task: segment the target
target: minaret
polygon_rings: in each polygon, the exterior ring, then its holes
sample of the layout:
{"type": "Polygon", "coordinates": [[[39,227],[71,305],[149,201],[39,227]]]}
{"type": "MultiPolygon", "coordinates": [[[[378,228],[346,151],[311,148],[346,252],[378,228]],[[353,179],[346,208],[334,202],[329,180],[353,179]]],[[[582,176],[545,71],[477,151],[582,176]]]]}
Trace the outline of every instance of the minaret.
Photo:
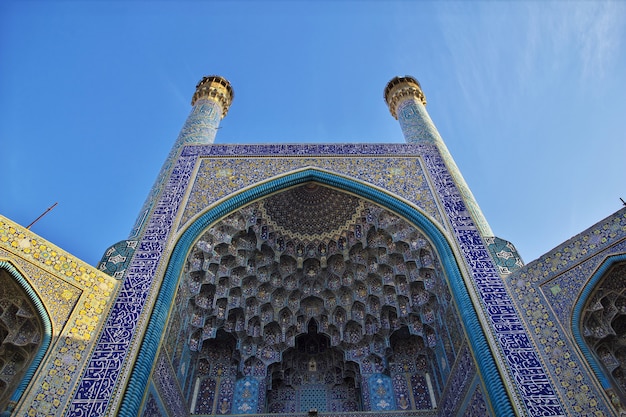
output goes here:
{"type": "Polygon", "coordinates": [[[431,143],[437,147],[450,173],[463,197],[466,206],[479,231],[483,237],[490,237],[494,236],[484,216],[452,157],[426,110],[426,99],[419,83],[416,79],[410,76],[394,77],[387,85],[384,92],[384,97],[392,116],[398,120],[407,143],[431,143]]]}
{"type": "Polygon", "coordinates": [[[213,75],[206,76],[197,84],[196,89],[191,101],[192,109],[155,182],[142,208],[129,237],[131,239],[138,237],[143,227],[144,222],[163,187],[166,179],[182,147],[186,145],[205,145],[213,143],[221,120],[227,113],[234,97],[234,93],[229,81],[222,77],[213,75]]]}

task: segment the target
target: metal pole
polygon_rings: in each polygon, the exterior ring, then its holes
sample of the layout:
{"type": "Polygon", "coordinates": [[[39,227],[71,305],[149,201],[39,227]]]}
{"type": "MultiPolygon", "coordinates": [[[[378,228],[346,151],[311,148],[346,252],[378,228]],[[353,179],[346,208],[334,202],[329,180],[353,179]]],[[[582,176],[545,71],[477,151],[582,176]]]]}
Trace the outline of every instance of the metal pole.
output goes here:
{"type": "Polygon", "coordinates": [[[58,203],[59,202],[56,202],[43,213],[30,224],[26,227],[27,231],[29,229],[38,221],[45,215],[55,207],[58,203]]]}

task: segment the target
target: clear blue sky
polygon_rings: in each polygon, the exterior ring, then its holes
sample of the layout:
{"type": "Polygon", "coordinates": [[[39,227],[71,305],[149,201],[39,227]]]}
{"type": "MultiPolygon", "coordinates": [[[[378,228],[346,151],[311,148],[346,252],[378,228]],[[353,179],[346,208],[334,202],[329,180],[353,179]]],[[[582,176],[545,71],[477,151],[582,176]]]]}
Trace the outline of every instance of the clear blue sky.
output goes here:
{"type": "Polygon", "coordinates": [[[514,243],[527,263],[622,207],[619,197],[626,199],[626,2],[477,2],[372,1],[366,2],[296,2],[102,1],[4,1],[0,3],[0,139],[2,158],[0,213],[25,226],[56,201],[59,205],[31,230],[93,265],[110,245],[126,238],[162,164],[188,114],[195,85],[203,75],[218,74],[230,80],[236,93],[234,102],[218,134],[217,143],[334,142],[403,142],[401,131],[382,100],[383,89],[392,76],[410,74],[420,80],[428,101],[428,110],[496,234],[514,243]]]}

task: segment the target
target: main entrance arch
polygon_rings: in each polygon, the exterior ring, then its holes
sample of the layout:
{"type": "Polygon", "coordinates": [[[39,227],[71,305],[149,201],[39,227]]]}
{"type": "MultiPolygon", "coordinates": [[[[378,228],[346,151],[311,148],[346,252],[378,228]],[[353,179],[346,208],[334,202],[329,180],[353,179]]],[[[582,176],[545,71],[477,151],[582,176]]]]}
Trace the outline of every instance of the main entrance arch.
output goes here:
{"type": "MultiPolygon", "coordinates": [[[[453,254],[443,235],[422,213],[378,190],[326,172],[308,169],[260,185],[232,198],[204,214],[183,234],[172,254],[163,285],[122,406],[131,407],[142,397],[147,377],[142,364],[153,359],[159,349],[158,336],[167,329],[161,349],[166,349],[181,388],[181,395],[191,413],[214,414],[306,411],[307,407],[330,411],[417,409],[434,408],[447,388],[448,378],[465,340],[460,324],[463,320],[476,361],[488,372],[496,368],[473,310],[453,254]],[[344,392],[344,398],[329,398],[321,393],[344,392]],[[174,300],[167,327],[161,323],[174,300]],[[457,308],[465,312],[460,318],[457,308]]],[[[488,396],[502,396],[502,380],[495,378],[485,382],[488,396]]],[[[508,398],[497,406],[507,408],[508,398]]]]}

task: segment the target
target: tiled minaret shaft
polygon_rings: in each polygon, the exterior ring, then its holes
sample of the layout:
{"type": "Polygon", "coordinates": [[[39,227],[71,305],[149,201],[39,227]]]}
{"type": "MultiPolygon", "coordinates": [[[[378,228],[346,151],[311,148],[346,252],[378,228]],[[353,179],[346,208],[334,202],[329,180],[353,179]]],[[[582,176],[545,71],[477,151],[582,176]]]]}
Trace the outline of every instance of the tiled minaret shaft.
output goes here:
{"type": "Polygon", "coordinates": [[[179,135],[162,167],[156,180],[142,208],[129,237],[131,239],[138,237],[142,231],[144,223],[165,183],[182,147],[186,145],[204,145],[213,143],[221,120],[227,113],[234,97],[234,93],[230,84],[225,78],[218,76],[205,76],[197,85],[191,103],[193,107],[179,135]]]}
{"type": "Polygon", "coordinates": [[[384,96],[393,117],[399,121],[404,136],[407,143],[419,143],[424,142],[431,143],[436,145],[450,173],[462,195],[466,206],[478,229],[483,237],[492,237],[493,233],[468,186],[427,112],[425,107],[426,100],[419,83],[416,79],[410,76],[394,77],[386,86],[384,96]]]}

